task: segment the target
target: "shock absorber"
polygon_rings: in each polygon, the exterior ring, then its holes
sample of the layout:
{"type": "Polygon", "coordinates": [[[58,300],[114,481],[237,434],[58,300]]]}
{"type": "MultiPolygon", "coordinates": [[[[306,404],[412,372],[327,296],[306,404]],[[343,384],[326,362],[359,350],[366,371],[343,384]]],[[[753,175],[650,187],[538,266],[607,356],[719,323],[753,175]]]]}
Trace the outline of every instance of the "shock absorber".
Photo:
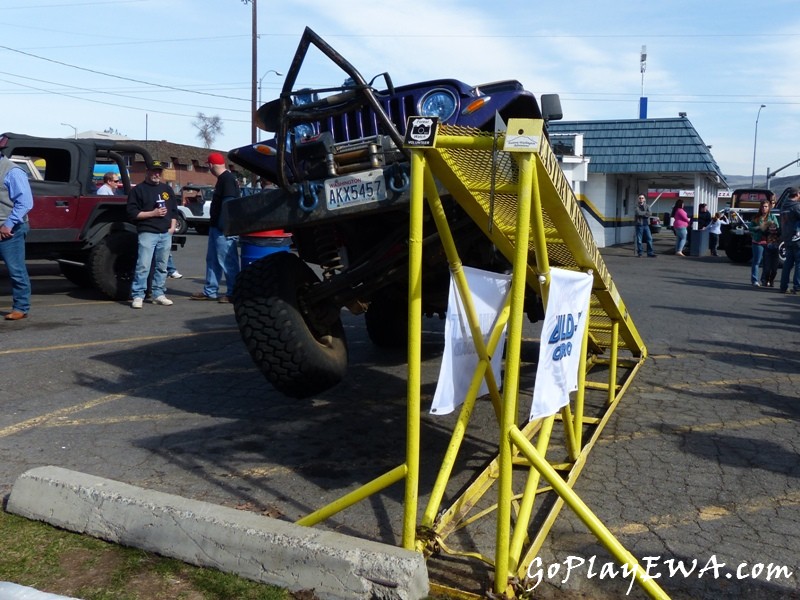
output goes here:
{"type": "Polygon", "coordinates": [[[335,228],[330,225],[325,226],[320,226],[315,228],[315,243],[320,266],[322,270],[323,278],[327,280],[333,277],[338,272],[345,268],[345,264],[339,246],[335,228]]]}

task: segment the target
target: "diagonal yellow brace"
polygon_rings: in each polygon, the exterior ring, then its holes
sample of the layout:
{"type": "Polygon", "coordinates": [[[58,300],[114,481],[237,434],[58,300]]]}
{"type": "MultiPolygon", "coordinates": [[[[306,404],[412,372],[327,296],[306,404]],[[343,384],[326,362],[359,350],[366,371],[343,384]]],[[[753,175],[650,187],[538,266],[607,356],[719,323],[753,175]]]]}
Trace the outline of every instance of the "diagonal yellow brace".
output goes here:
{"type": "Polygon", "coordinates": [[[517,427],[512,427],[509,431],[510,439],[529,460],[533,465],[551,485],[556,492],[584,523],[621,565],[626,565],[633,570],[636,581],[652,599],[669,600],[669,596],[664,591],[652,578],[646,576],[646,572],[640,567],[635,557],[625,548],[570,487],[565,483],[561,477],[541,455],[517,427]]]}

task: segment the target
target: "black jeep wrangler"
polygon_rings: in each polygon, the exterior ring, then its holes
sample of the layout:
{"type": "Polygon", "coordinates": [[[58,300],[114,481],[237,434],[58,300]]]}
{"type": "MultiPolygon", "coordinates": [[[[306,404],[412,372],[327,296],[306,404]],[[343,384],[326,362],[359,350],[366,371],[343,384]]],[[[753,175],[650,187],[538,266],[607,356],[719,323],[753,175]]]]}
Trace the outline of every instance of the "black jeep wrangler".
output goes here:
{"type": "MultiPolygon", "coordinates": [[[[494,132],[495,118],[561,118],[557,96],[543,96],[543,104],[552,107],[543,114],[534,96],[517,81],[501,81],[473,87],[457,80],[443,79],[395,87],[386,72],[369,81],[314,32],[306,28],[289,70],[280,97],[258,108],[259,127],[276,133],[271,140],[230,150],[229,160],[278,185],[275,189],[227,202],[222,211],[228,235],[282,229],[291,233],[296,253],[278,252],[253,263],[240,274],[234,294],[235,315],[243,339],[256,365],[279,391],[292,397],[305,397],[327,389],[342,380],[347,366],[347,347],[339,311],[344,307],[356,314],[364,313],[369,336],[377,346],[404,346],[407,342],[407,304],[409,201],[409,154],[403,147],[408,117],[437,117],[440,124],[464,126],[494,132]],[[311,47],[336,65],[341,86],[316,89],[295,87],[311,47]]],[[[444,197],[449,220],[463,264],[499,273],[511,267],[462,209],[449,196],[444,197]]],[[[450,277],[447,263],[433,223],[428,219],[424,249],[423,313],[428,316],[445,315],[450,277]]],[[[528,314],[532,319],[541,313],[541,301],[531,293],[528,314]]]]}

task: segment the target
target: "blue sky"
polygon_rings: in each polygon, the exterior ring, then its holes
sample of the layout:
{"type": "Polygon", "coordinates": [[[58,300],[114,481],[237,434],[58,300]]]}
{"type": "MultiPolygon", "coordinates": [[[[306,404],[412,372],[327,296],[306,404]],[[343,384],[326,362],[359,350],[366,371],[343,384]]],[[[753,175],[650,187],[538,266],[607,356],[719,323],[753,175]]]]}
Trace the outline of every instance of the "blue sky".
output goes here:
{"type": "MultiPolygon", "coordinates": [[[[305,25],[313,28],[368,78],[388,70],[396,85],[446,76],[474,84],[508,78],[518,79],[533,93],[560,93],[566,120],[637,118],[641,91],[640,50],[648,47],[643,94],[649,98],[649,117],[673,117],[684,111],[727,175],[752,175],[757,117],[756,180],[800,157],[800,6],[796,0],[620,2],[577,0],[562,2],[411,0],[392,3],[375,0],[258,0],[258,70],[264,102],[277,96],[283,79],[268,70],[286,72],[305,25]]],[[[0,45],[0,97],[3,103],[0,130],[62,138],[82,131],[112,128],[134,139],[157,139],[200,145],[192,122],[198,112],[221,117],[224,131],[213,145],[225,150],[250,142],[251,53],[252,7],[236,0],[3,0],[0,23],[4,35],[0,45]]],[[[300,82],[312,86],[341,84],[339,74],[311,67],[300,82]]],[[[800,170],[795,164],[780,175],[797,175],[800,170]]]]}

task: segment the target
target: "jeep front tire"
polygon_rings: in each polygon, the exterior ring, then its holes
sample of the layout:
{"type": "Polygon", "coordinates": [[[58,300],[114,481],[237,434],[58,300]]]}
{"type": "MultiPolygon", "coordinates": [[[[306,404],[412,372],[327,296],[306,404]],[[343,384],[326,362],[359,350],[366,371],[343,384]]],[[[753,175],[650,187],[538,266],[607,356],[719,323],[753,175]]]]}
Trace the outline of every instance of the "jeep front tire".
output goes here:
{"type": "Polygon", "coordinates": [[[253,361],[270,383],[280,392],[290,397],[303,398],[325,391],[340,382],[345,375],[348,357],[345,337],[338,306],[308,306],[303,301],[303,293],[319,280],[310,267],[293,253],[279,252],[256,261],[243,270],[238,276],[233,298],[235,315],[241,336],[253,361]]]}
{"type": "Polygon", "coordinates": [[[88,265],[94,286],[103,293],[115,300],[126,300],[130,298],[131,287],[135,269],[138,250],[137,236],[134,232],[120,231],[109,234],[96,246],[90,251],[88,265]]]}

